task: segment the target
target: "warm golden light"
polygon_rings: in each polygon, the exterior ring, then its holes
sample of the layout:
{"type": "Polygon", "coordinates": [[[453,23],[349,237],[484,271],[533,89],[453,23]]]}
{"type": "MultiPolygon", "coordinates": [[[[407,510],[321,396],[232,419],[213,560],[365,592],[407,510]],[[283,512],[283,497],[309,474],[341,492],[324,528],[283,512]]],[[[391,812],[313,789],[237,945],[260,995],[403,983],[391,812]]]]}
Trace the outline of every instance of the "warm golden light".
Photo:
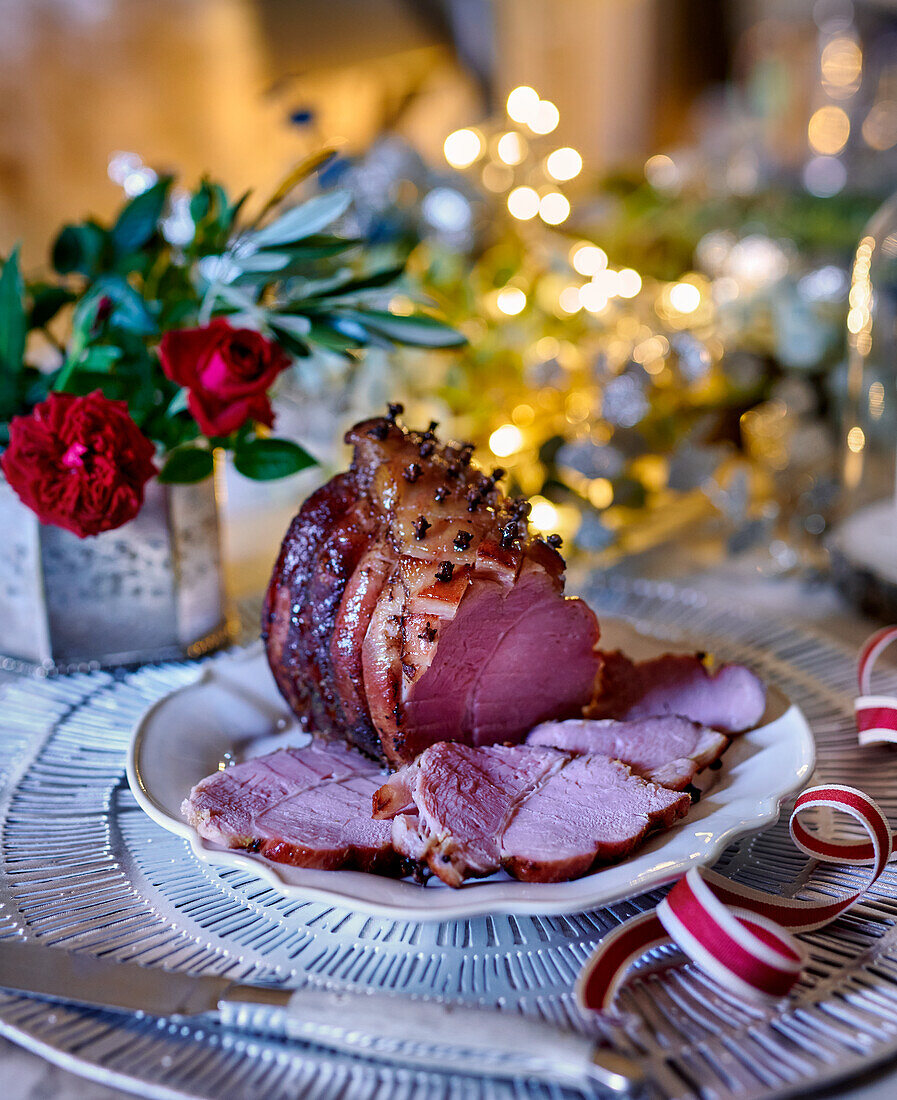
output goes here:
{"type": "Polygon", "coordinates": [[[444,154],[447,161],[452,167],[460,169],[468,167],[476,161],[482,153],[483,145],[480,135],[472,129],[459,129],[448,135],[444,143],[444,154]]]}
{"type": "Polygon", "coordinates": [[[598,509],[603,509],[609,507],[613,501],[614,493],[612,484],[607,478],[595,478],[590,483],[587,490],[587,496],[591,504],[598,509]]]}
{"type": "Polygon", "coordinates": [[[636,297],[640,292],[642,285],[642,281],[638,272],[631,268],[623,268],[617,274],[617,292],[621,298],[630,299],[636,297]]]}
{"type": "Polygon", "coordinates": [[[566,181],[574,178],[581,172],[583,165],[582,158],[578,151],[571,147],[561,147],[550,154],[546,161],[546,170],[551,177],[559,181],[566,181]]]}
{"type": "Polygon", "coordinates": [[[868,401],[870,414],[873,420],[880,420],[884,411],[884,406],[885,392],[883,384],[879,381],[875,381],[871,385],[869,389],[868,401]]]}
{"type": "Polygon", "coordinates": [[[537,92],[530,86],[518,86],[510,92],[507,101],[507,112],[510,118],[517,122],[524,123],[534,114],[540,104],[540,98],[537,92]]]}
{"type": "Polygon", "coordinates": [[[823,49],[820,60],[820,68],[823,85],[834,98],[844,98],[856,90],[862,70],[862,50],[855,40],[846,36],[839,36],[830,41],[823,49]]]}
{"type": "Polygon", "coordinates": [[[502,135],[497,144],[498,157],[507,165],[515,166],[521,163],[526,156],[527,146],[524,138],[516,132],[511,131],[502,135]]]}
{"type": "Polygon", "coordinates": [[[582,307],[582,303],[580,297],[580,288],[571,285],[566,287],[560,292],[559,299],[559,306],[564,313],[573,314],[579,311],[582,307]]]}
{"type": "Polygon", "coordinates": [[[548,100],[540,100],[530,116],[524,121],[534,133],[542,135],[550,133],[557,127],[559,120],[559,112],[555,104],[548,100]]]}
{"type": "Polygon", "coordinates": [[[862,124],[861,132],[864,140],[871,148],[881,151],[892,148],[897,142],[897,101],[890,99],[884,99],[873,104],[862,124]]]}
{"type": "Polygon", "coordinates": [[[533,497],[531,501],[532,509],[529,517],[531,526],[539,532],[545,533],[554,531],[558,527],[559,514],[556,507],[547,499],[540,497],[533,497]]]}
{"type": "Polygon", "coordinates": [[[850,134],[850,121],[845,111],[839,107],[828,105],[818,109],[811,117],[808,126],[808,139],[813,150],[820,155],[831,156],[838,154],[844,147],[850,134]]]}
{"type": "Polygon", "coordinates": [[[559,192],[549,192],[541,198],[539,206],[539,214],[542,220],[550,225],[558,225],[567,219],[570,213],[570,204],[566,197],[559,192]]]}
{"type": "Polygon", "coordinates": [[[609,268],[598,272],[593,276],[592,283],[598,290],[608,298],[617,296],[619,284],[619,274],[614,270],[609,268]]]}
{"type": "Polygon", "coordinates": [[[516,406],[512,411],[512,420],[518,425],[527,426],[532,423],[535,418],[535,413],[531,405],[523,403],[516,406]]]}
{"type": "Polygon", "coordinates": [[[526,295],[522,290],[516,287],[506,287],[499,291],[496,299],[496,303],[500,311],[506,315],[513,316],[522,312],[526,305],[526,295]]]}
{"type": "Polygon", "coordinates": [[[847,444],[850,451],[854,453],[858,453],[863,450],[865,443],[865,435],[861,427],[855,426],[850,429],[847,438],[847,444]]]}
{"type": "Polygon", "coordinates": [[[681,181],[679,170],[672,159],[668,155],[659,154],[651,157],[647,160],[644,168],[646,178],[651,185],[660,190],[670,190],[678,187],[681,181]]]}
{"type": "Polygon", "coordinates": [[[608,294],[601,289],[594,281],[586,284],[580,289],[579,294],[581,305],[588,311],[592,313],[597,313],[604,309],[608,303],[608,294]]]}
{"type": "Polygon", "coordinates": [[[540,199],[538,193],[532,188],[525,185],[514,189],[509,193],[507,201],[508,209],[513,216],[520,220],[529,220],[533,218],[539,213],[540,205],[540,199]]]}
{"type": "Polygon", "coordinates": [[[593,276],[607,267],[608,261],[607,254],[599,247],[589,244],[581,244],[574,247],[571,253],[571,263],[575,270],[582,275],[593,276]]]}
{"type": "Polygon", "coordinates": [[[517,452],[522,448],[524,440],[523,435],[519,428],[513,424],[508,423],[503,425],[494,431],[489,437],[489,448],[496,457],[505,458],[517,452]]]}
{"type": "Polygon", "coordinates": [[[687,314],[694,312],[699,308],[701,301],[701,295],[699,289],[691,283],[680,282],[672,286],[669,291],[669,298],[670,304],[678,313],[687,314]]]}

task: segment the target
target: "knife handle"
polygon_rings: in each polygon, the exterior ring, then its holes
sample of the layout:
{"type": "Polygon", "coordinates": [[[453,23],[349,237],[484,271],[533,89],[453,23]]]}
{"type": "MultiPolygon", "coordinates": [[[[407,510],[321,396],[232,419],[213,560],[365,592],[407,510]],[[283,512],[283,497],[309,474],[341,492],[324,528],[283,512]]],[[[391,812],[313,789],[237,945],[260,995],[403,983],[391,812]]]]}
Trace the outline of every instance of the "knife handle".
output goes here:
{"type": "Polygon", "coordinates": [[[246,1030],[279,1034],[354,1055],[438,1071],[506,1077],[534,1078],[548,1083],[583,1088],[601,1086],[617,1093],[629,1093],[643,1082],[642,1070],[634,1062],[608,1049],[597,1049],[592,1039],[521,1015],[377,993],[328,991],[307,987],[291,990],[236,985],[227,990],[218,1005],[222,1024],[246,1030]]]}

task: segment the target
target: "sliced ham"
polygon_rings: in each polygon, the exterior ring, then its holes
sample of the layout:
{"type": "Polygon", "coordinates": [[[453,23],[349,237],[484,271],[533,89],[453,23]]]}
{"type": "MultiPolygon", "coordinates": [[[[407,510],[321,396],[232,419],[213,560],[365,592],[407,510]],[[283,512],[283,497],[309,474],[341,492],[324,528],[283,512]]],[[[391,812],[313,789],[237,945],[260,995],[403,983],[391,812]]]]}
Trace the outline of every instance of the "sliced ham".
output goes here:
{"type": "Polygon", "coordinates": [[[738,733],[756,726],[762,718],[766,705],[766,687],[753,672],[741,665],[725,664],[711,671],[698,656],[671,654],[636,663],[620,652],[601,653],[602,664],[596,701],[588,709],[588,717],[632,720],[661,715],[677,715],[730,734],[738,733]]]}
{"type": "Polygon", "coordinates": [[[599,864],[622,858],[653,828],[670,824],[689,810],[690,797],[645,781],[619,762],[598,754],[577,755],[541,746],[495,746],[478,748],[452,743],[432,745],[412,764],[400,770],[374,796],[374,817],[392,819],[392,843],[399,853],[429,866],[431,871],[450,886],[460,886],[467,877],[485,877],[503,867],[515,877],[528,881],[551,882],[581,876],[599,864]]]}
{"type": "Polygon", "coordinates": [[[527,745],[548,746],[578,754],[598,753],[622,762],[643,778],[673,790],[682,790],[691,783],[697,773],[719,759],[729,744],[729,738],[724,734],[679,716],[659,716],[628,721],[575,719],[559,722],[543,723],[530,732],[526,741],[527,745]]]}
{"type": "Polygon", "coordinates": [[[351,469],[328,482],[305,503],[287,533],[267,594],[262,626],[269,662],[281,691],[306,727],[328,738],[342,738],[392,765],[407,763],[429,745],[447,738],[474,745],[520,741],[538,721],[579,715],[592,698],[599,667],[597,619],[584,602],[564,597],[564,563],[554,546],[527,533],[528,504],[506,498],[498,488],[501,470],[488,475],[472,466],[470,445],[438,442],[433,430],[410,432],[391,416],[358,423],[345,437],[355,450],[351,469]]]}
{"type": "Polygon", "coordinates": [[[203,838],[228,848],[254,851],[273,861],[303,867],[331,870],[351,868],[382,873],[397,873],[400,863],[391,842],[390,824],[371,819],[372,798],[384,779],[374,762],[338,743],[323,745],[313,744],[300,749],[286,748],[217,772],[199,782],[182,805],[182,814],[203,838]]]}

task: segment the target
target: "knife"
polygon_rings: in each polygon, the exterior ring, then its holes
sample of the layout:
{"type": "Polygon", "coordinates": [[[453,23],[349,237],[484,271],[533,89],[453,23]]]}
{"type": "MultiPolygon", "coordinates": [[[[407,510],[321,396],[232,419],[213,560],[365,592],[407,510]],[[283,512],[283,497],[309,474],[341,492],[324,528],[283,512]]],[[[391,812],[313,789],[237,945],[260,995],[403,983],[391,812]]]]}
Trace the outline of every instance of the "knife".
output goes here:
{"type": "Polygon", "coordinates": [[[215,1018],[224,1027],[298,1040],[344,1053],[430,1070],[488,1076],[534,1078],[545,1083],[592,1090],[598,1087],[618,1094],[633,1093],[643,1082],[643,1072],[635,1062],[588,1037],[515,1014],[390,994],[321,989],[306,981],[297,988],[234,984],[225,978],[193,975],[60,950],[13,939],[0,941],[0,987],[16,993],[98,1009],[140,1012],[150,1016],[215,1018]]]}

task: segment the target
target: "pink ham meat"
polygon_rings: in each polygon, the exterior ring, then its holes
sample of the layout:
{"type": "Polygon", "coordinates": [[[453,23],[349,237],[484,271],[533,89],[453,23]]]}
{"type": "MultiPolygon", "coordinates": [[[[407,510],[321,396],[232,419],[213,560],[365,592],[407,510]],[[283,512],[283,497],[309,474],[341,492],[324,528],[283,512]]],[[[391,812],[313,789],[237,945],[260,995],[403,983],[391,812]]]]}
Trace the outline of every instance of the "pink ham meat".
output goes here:
{"type": "Polygon", "coordinates": [[[203,838],[226,847],[256,852],[273,861],[303,867],[330,870],[352,868],[387,874],[398,873],[401,862],[392,846],[390,825],[371,819],[372,798],[384,779],[375,763],[337,743],[284,749],[217,772],[197,783],[182,806],[182,814],[203,838]]]}
{"type": "Polygon", "coordinates": [[[541,724],[528,735],[526,744],[536,746],[547,746],[578,754],[601,754],[626,764],[637,774],[659,785],[675,790],[682,790],[690,784],[697,773],[719,759],[729,744],[729,738],[720,732],[678,716],[661,716],[628,721],[575,719],[541,724]]]}
{"type": "Polygon", "coordinates": [[[618,651],[601,654],[602,664],[596,701],[588,710],[588,717],[633,720],[661,715],[677,715],[730,734],[738,733],[756,726],[762,718],[766,704],[765,684],[752,672],[742,665],[726,664],[711,672],[699,656],[668,654],[647,661],[635,662],[618,651]]]}
{"type": "Polygon", "coordinates": [[[592,698],[599,667],[597,620],[584,602],[564,597],[564,562],[553,546],[528,534],[526,502],[505,498],[497,487],[502,471],[487,475],[471,466],[471,445],[439,443],[432,427],[424,432],[407,431],[392,415],[357,424],[346,436],[355,449],[352,467],[316,492],[303,506],[286,535],[267,595],[262,624],[268,659],[279,687],[305,727],[326,737],[344,739],[374,757],[400,766],[437,741],[456,740],[472,745],[520,741],[533,726],[549,718],[578,717],[592,698]]]}
{"type": "Polygon", "coordinates": [[[636,846],[650,829],[671,824],[689,810],[689,797],[645,781],[620,762],[595,754],[576,756],[546,746],[496,746],[476,748],[455,743],[433,744],[412,764],[401,769],[375,794],[374,817],[392,819],[392,843],[400,854],[425,864],[449,886],[459,887],[466,878],[486,876],[502,868],[524,881],[553,882],[581,876],[597,865],[622,858],[636,846]]]}

